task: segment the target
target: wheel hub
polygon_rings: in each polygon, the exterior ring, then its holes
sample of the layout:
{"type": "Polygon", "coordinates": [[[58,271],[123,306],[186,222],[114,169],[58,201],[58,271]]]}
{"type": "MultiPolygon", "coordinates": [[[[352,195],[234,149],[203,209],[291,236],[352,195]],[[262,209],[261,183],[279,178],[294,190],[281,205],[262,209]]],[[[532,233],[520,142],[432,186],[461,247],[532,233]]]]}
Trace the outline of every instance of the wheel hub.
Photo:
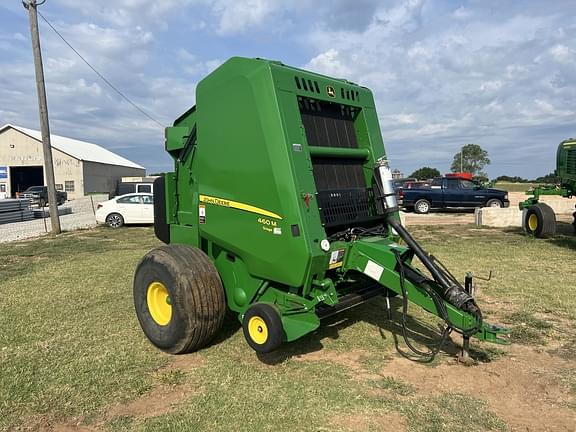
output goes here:
{"type": "Polygon", "coordinates": [[[109,224],[113,227],[119,227],[121,222],[120,219],[120,217],[116,215],[113,215],[109,217],[109,224]]]}
{"type": "Polygon", "coordinates": [[[170,322],[172,315],[172,307],[168,289],[166,287],[163,283],[155,281],[150,284],[147,289],[147,305],[151,316],[158,325],[165,326],[170,322]]]}
{"type": "Polygon", "coordinates": [[[250,318],[248,325],[248,329],[250,337],[254,342],[260,345],[264,344],[268,338],[268,329],[265,322],[262,318],[258,316],[253,316],[255,317],[250,318]]]}
{"type": "Polygon", "coordinates": [[[537,229],[538,225],[538,219],[536,215],[537,214],[531,214],[528,219],[528,226],[530,230],[530,231],[534,232],[537,229]]]}

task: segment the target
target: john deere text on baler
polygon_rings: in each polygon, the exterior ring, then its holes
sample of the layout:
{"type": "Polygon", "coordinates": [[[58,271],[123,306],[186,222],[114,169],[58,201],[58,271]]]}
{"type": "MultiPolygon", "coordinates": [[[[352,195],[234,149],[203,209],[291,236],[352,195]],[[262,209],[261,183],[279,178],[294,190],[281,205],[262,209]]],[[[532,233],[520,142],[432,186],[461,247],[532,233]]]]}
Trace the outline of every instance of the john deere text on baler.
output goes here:
{"type": "Polygon", "coordinates": [[[488,341],[498,342],[504,330],[485,324],[473,298],[445,268],[423,250],[401,224],[371,90],[345,80],[335,79],[260,59],[231,58],[197,85],[196,105],[176,120],[173,127],[166,128],[166,149],[175,161],[175,169],[155,184],[155,233],[166,245],[150,251],[139,263],[134,280],[134,293],[137,316],[146,335],[155,346],[172,354],[198,350],[210,340],[222,325],[226,308],[237,314],[250,347],[259,352],[271,352],[283,342],[295,340],[319,328],[321,319],[379,295],[398,294],[447,321],[445,335],[450,329],[488,341]],[[423,263],[431,277],[417,270],[411,263],[416,256],[423,263]]]}

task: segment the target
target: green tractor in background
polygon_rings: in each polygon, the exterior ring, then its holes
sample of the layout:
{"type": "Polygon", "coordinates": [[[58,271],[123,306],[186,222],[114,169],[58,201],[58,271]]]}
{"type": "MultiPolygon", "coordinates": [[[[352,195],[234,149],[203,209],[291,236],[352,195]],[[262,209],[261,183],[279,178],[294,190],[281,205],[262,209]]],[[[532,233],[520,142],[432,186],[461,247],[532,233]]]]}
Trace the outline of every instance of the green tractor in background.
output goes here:
{"type": "MultiPolygon", "coordinates": [[[[539,201],[540,196],[545,195],[555,195],[570,198],[576,195],[576,138],[570,138],[561,142],[557,151],[557,167],[555,173],[561,180],[559,185],[542,185],[526,193],[533,195],[519,204],[520,210],[525,210],[523,225],[528,233],[540,238],[551,237],[555,235],[556,231],[556,217],[552,208],[548,205],[539,201]]],[[[574,219],[573,225],[576,233],[576,211],[573,213],[574,219]]]]}

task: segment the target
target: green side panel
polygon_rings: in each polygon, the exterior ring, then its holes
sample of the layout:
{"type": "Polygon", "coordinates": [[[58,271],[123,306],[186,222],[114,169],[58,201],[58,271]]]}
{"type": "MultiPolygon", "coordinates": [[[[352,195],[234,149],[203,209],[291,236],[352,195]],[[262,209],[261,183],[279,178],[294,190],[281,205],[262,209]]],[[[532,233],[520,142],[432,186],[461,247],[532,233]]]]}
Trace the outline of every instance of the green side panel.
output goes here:
{"type": "Polygon", "coordinates": [[[557,166],[556,173],[561,178],[562,186],[568,190],[570,195],[574,195],[576,192],[576,140],[571,139],[561,142],[557,151],[557,166]]]}
{"type": "Polygon", "coordinates": [[[236,312],[245,312],[257,294],[258,290],[262,285],[264,281],[252,277],[248,271],[247,267],[240,257],[235,256],[228,252],[221,250],[214,261],[214,263],[219,273],[226,292],[227,303],[230,309],[236,312]]]}
{"type": "Polygon", "coordinates": [[[317,329],[320,325],[320,321],[313,311],[291,315],[284,315],[281,317],[285,335],[285,341],[290,342],[296,340],[305,335],[317,329]]]}
{"type": "Polygon", "coordinates": [[[170,225],[170,238],[172,244],[178,244],[197,245],[199,241],[197,229],[193,227],[182,225],[170,225]]]}
{"type": "Polygon", "coordinates": [[[175,173],[171,172],[165,174],[165,186],[166,208],[166,220],[168,224],[177,224],[177,217],[176,210],[177,206],[176,183],[176,177],[175,173]]]}
{"type": "MultiPolygon", "coordinates": [[[[254,280],[274,282],[280,291],[291,291],[309,299],[313,289],[313,281],[323,280],[326,276],[330,252],[321,251],[320,245],[327,233],[321,221],[316,194],[312,157],[356,158],[360,160],[367,187],[373,186],[373,165],[385,152],[371,90],[344,80],[336,79],[259,59],[231,58],[198,84],[195,106],[176,120],[172,129],[167,132],[167,145],[174,156],[180,153],[189,134],[196,126],[196,144],[192,151],[185,150],[183,161],[176,161],[174,182],[169,182],[167,188],[177,201],[168,204],[172,222],[185,227],[186,240],[172,236],[174,242],[186,242],[194,238],[192,245],[202,247],[201,240],[231,254],[241,262],[246,273],[254,280]],[[306,98],[336,103],[354,110],[353,124],[359,149],[309,146],[299,105],[306,98]],[[196,229],[197,235],[188,234],[196,229]]],[[[221,271],[236,275],[240,270],[220,260],[221,271]]],[[[233,275],[225,285],[239,284],[239,279],[233,275]]],[[[232,304],[237,311],[243,309],[240,301],[232,304]]],[[[254,286],[244,293],[250,298],[254,286]]],[[[219,260],[218,255],[211,254],[212,259],[219,260]]]]}
{"type": "Polygon", "coordinates": [[[576,140],[571,138],[561,142],[557,148],[556,161],[556,168],[555,173],[560,179],[560,188],[556,185],[541,185],[532,190],[526,192],[527,195],[533,195],[522,202],[519,203],[519,208],[522,210],[530,207],[538,202],[541,195],[556,195],[570,198],[576,195],[576,140]]]}
{"type": "Polygon", "coordinates": [[[280,110],[268,62],[232,58],[200,83],[197,89],[197,152],[191,169],[198,184],[198,194],[216,198],[223,201],[211,201],[205,204],[206,222],[199,226],[200,234],[243,259],[250,274],[257,278],[272,280],[290,286],[304,285],[311,255],[323,254],[317,242],[312,252],[305,232],[296,237],[291,234],[291,225],[300,225],[300,203],[296,179],[293,171],[280,110]],[[262,210],[264,214],[217,204],[230,201],[262,210]],[[272,213],[278,217],[272,217],[264,213],[272,213]]]}
{"type": "Polygon", "coordinates": [[[184,148],[186,141],[188,135],[190,130],[188,127],[169,127],[165,129],[165,146],[166,150],[170,153],[184,148]]]}

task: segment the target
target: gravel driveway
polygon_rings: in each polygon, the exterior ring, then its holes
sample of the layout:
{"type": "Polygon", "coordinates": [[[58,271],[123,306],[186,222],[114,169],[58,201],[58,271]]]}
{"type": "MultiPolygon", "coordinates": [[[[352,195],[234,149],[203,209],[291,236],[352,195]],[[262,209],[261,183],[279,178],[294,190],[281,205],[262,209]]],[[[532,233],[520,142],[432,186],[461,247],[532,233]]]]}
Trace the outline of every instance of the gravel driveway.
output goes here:
{"type": "MultiPolygon", "coordinates": [[[[49,217],[45,219],[35,219],[30,221],[13,223],[0,225],[0,243],[7,242],[35,237],[47,234],[51,232],[51,223],[49,217]]],[[[61,227],[63,231],[69,231],[88,228],[96,226],[96,222],[94,214],[91,212],[87,213],[77,213],[60,216],[61,227]]]]}

